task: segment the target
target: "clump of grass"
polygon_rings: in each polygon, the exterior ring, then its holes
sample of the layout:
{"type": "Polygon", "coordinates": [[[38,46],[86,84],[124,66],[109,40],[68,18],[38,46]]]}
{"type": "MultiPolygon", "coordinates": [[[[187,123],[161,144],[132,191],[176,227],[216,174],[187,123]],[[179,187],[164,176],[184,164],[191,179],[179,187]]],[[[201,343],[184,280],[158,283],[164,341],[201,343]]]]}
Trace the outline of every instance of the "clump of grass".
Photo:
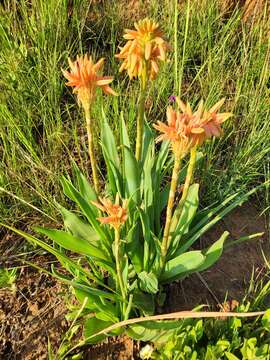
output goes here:
{"type": "MultiPolygon", "coordinates": [[[[90,3],[85,0],[68,5],[67,1],[51,1],[30,3],[9,0],[1,5],[0,40],[2,47],[0,57],[1,97],[0,116],[0,152],[2,161],[0,165],[0,186],[26,201],[56,216],[54,200],[63,201],[56,176],[70,170],[68,166],[71,157],[85,170],[90,166],[87,160],[87,140],[83,125],[83,114],[76,115],[76,106],[69,100],[70,94],[63,86],[64,82],[60,70],[66,62],[67,55],[90,50],[98,56],[106,50],[109,58],[108,67],[116,74],[117,62],[114,55],[121,40],[122,29],[133,23],[132,13],[124,19],[118,8],[124,4],[90,3]]],[[[169,95],[180,90],[184,101],[192,95],[195,104],[203,96],[208,104],[213,103],[219,98],[227,96],[228,108],[232,108],[236,117],[227,124],[225,136],[214,145],[210,143],[207,150],[208,156],[202,163],[200,174],[207,199],[215,200],[237,189],[245,189],[265,179],[269,166],[270,137],[269,112],[269,44],[266,33],[269,22],[265,9],[261,12],[260,23],[242,22],[242,10],[238,8],[225,15],[221,12],[218,1],[208,2],[198,9],[195,2],[189,1],[179,7],[176,25],[174,21],[174,3],[166,0],[161,2],[153,1],[145,6],[139,2],[134,5],[138,11],[147,11],[148,15],[162,22],[169,37],[173,38],[174,29],[177,24],[177,32],[178,80],[174,79],[173,59],[163,66],[162,75],[148,91],[150,95],[145,114],[151,122],[163,118],[169,95]],[[236,136],[229,137],[233,130],[236,136]]],[[[139,88],[130,83],[126,77],[117,76],[118,85],[134,98],[134,106],[129,106],[129,112],[124,114],[128,128],[135,131],[135,106],[139,88]]],[[[14,217],[14,210],[18,215],[30,211],[27,207],[1,191],[1,216],[8,221],[14,217]]],[[[109,120],[116,130],[119,125],[119,108],[125,108],[125,96],[121,96],[121,100],[111,99],[106,102],[105,111],[110,113],[109,120]]],[[[94,116],[99,115],[99,103],[93,110],[94,116]]]]}

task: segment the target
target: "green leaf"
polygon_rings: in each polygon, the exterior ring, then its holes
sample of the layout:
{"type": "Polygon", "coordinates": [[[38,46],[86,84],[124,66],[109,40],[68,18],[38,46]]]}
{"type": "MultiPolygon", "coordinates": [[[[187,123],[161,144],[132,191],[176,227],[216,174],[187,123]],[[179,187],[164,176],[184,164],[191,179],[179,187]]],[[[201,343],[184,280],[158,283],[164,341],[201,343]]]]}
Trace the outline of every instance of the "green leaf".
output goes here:
{"type": "Polygon", "coordinates": [[[142,151],[141,162],[143,166],[150,148],[151,148],[153,143],[154,143],[154,134],[146,119],[144,121],[143,141],[142,147],[142,151]]]}
{"type": "Polygon", "coordinates": [[[159,233],[161,227],[160,222],[161,212],[163,208],[162,205],[162,183],[164,179],[164,166],[167,159],[169,153],[170,145],[168,141],[163,141],[160,149],[155,157],[155,163],[153,171],[153,189],[155,192],[153,207],[154,214],[154,218],[156,230],[156,233],[159,233]]]}
{"type": "Polygon", "coordinates": [[[115,197],[117,192],[119,193],[121,197],[124,197],[123,188],[122,190],[123,179],[118,167],[115,166],[113,162],[110,158],[110,156],[106,149],[102,147],[104,157],[107,169],[107,174],[108,180],[109,190],[112,194],[114,198],[115,197]]]}
{"type": "Polygon", "coordinates": [[[210,246],[206,252],[203,252],[205,257],[205,259],[202,265],[201,264],[197,270],[199,272],[203,271],[210,267],[219,259],[222,254],[223,250],[224,242],[227,238],[229,236],[229,232],[225,231],[222,235],[219,240],[217,240],[214,244],[210,246]]]}
{"type": "Polygon", "coordinates": [[[101,127],[101,139],[102,147],[106,149],[106,153],[109,154],[109,158],[110,160],[116,168],[119,168],[120,164],[118,153],[115,140],[114,135],[108,123],[103,109],[102,108],[103,121],[101,127]]]}
{"type": "Polygon", "coordinates": [[[182,278],[187,275],[187,274],[197,270],[198,267],[204,263],[205,257],[201,252],[202,251],[190,251],[180,255],[170,260],[166,263],[165,270],[161,276],[161,281],[164,283],[173,281],[182,278]]]}
{"type": "Polygon", "coordinates": [[[225,352],[225,354],[228,360],[241,360],[239,358],[234,355],[230,352],[225,352]]]}
{"type": "Polygon", "coordinates": [[[91,244],[87,240],[80,238],[75,237],[71,234],[61,230],[43,228],[39,227],[33,227],[36,231],[45,235],[55,242],[60,246],[68,250],[73,251],[80,254],[85,255],[106,261],[111,260],[103,251],[91,244]]]}
{"type": "Polygon", "coordinates": [[[151,257],[155,256],[154,252],[152,250],[152,241],[151,230],[148,215],[144,210],[140,209],[139,208],[140,213],[140,217],[142,226],[143,236],[143,244],[144,248],[143,253],[143,267],[145,270],[149,270],[148,269],[151,264],[151,257]]]}
{"type": "Polygon", "coordinates": [[[86,301],[85,306],[88,309],[94,312],[95,312],[97,318],[104,321],[113,321],[114,323],[119,321],[118,315],[117,312],[117,308],[114,303],[103,298],[102,299],[98,296],[90,295],[88,293],[81,289],[76,289],[75,287],[74,292],[76,297],[78,301],[82,304],[86,301]]]}
{"type": "Polygon", "coordinates": [[[163,170],[164,166],[168,156],[170,148],[170,142],[168,141],[163,141],[160,149],[157,156],[156,165],[156,170],[158,174],[161,174],[163,170]]]}
{"type": "Polygon", "coordinates": [[[143,194],[143,198],[145,211],[148,215],[151,226],[153,229],[154,217],[154,198],[158,195],[160,190],[155,185],[154,187],[155,181],[155,177],[156,175],[154,171],[155,156],[154,155],[155,148],[154,145],[154,141],[149,144],[147,153],[145,157],[145,160],[143,164],[143,180],[141,183],[141,191],[143,194]]]}
{"type": "Polygon", "coordinates": [[[133,306],[136,307],[146,315],[152,315],[154,314],[155,306],[154,299],[153,295],[148,293],[148,294],[142,292],[137,289],[136,289],[133,294],[133,306]]]}
{"type": "Polygon", "coordinates": [[[192,184],[189,188],[186,200],[183,207],[179,221],[177,222],[176,216],[173,216],[171,227],[173,229],[175,229],[172,234],[173,239],[171,247],[172,248],[171,255],[176,249],[177,251],[178,246],[183,234],[187,233],[189,226],[193,219],[196,213],[199,203],[199,184],[192,184]]]}
{"type": "MultiPolygon", "coordinates": [[[[95,317],[91,317],[93,318],[87,319],[84,323],[84,333],[83,331],[84,338],[87,338],[92,336],[93,335],[106,328],[113,324],[113,322],[111,321],[103,321],[95,317]]],[[[92,338],[86,342],[94,344],[101,341],[105,339],[106,337],[107,336],[102,334],[92,338]]]]}
{"type": "Polygon", "coordinates": [[[145,271],[144,271],[140,273],[139,272],[138,276],[140,280],[139,284],[141,289],[146,292],[148,293],[155,294],[157,293],[159,289],[158,286],[158,281],[156,277],[153,273],[148,273],[145,271]]]}
{"type": "Polygon", "coordinates": [[[83,304],[86,298],[87,300],[85,304],[85,308],[95,312],[96,310],[97,312],[98,308],[96,304],[96,302],[100,301],[99,297],[92,294],[93,295],[88,295],[90,294],[84,291],[85,290],[73,288],[74,293],[77,300],[78,300],[80,304],[83,304]]]}
{"type": "Polygon", "coordinates": [[[9,269],[11,270],[4,268],[0,268],[0,289],[3,288],[9,288],[15,290],[16,286],[15,288],[16,275],[17,269],[15,268],[9,269]]]}
{"type": "MultiPolygon", "coordinates": [[[[196,213],[199,203],[199,185],[198,183],[194,183],[189,187],[187,197],[179,220],[177,224],[177,220],[175,214],[172,219],[171,228],[174,228],[177,235],[185,233],[188,229],[188,227],[196,213]]],[[[178,209],[178,205],[176,209],[177,210],[178,209]]]]}
{"type": "Polygon", "coordinates": [[[112,130],[108,123],[103,109],[102,108],[103,121],[101,127],[101,145],[103,153],[104,158],[106,163],[108,180],[109,180],[110,189],[112,193],[113,197],[115,197],[117,191],[123,198],[122,184],[123,180],[120,171],[119,172],[120,166],[120,162],[117,149],[115,138],[112,130]]]}
{"type": "MultiPolygon", "coordinates": [[[[46,243],[29,234],[15,228],[2,223],[0,225],[11,230],[16,233],[22,236],[27,240],[31,242],[40,246],[57,257],[61,264],[65,264],[66,269],[69,270],[69,267],[77,269],[77,277],[83,276],[88,277],[94,281],[95,281],[100,285],[105,287],[105,285],[98,281],[94,276],[79,265],[57,250],[46,243]]],[[[112,300],[121,299],[122,301],[122,297],[115,293],[107,292],[81,284],[75,281],[71,281],[61,277],[60,279],[56,274],[46,271],[48,270],[43,269],[36,265],[31,263],[31,267],[32,266],[55,277],[59,279],[63,282],[77,289],[81,289],[90,295],[94,295],[98,296],[112,300]]],[[[30,264],[29,262],[25,261],[25,262],[30,264]]]]}
{"type": "Polygon", "coordinates": [[[23,237],[28,241],[41,247],[58,258],[58,259],[65,268],[69,271],[70,268],[74,268],[80,276],[85,276],[90,278],[94,280],[97,280],[90,273],[85,270],[79,265],[73,261],[53,247],[49,245],[45,242],[25,232],[4,224],[0,224],[1,225],[9,229],[14,232],[23,237]]]}
{"type": "Polygon", "coordinates": [[[136,202],[134,203],[139,204],[140,200],[140,177],[141,177],[139,168],[138,163],[133,153],[129,148],[125,147],[124,148],[124,160],[125,186],[126,184],[125,191],[125,197],[127,198],[131,198],[136,202]]]}
{"type": "Polygon", "coordinates": [[[163,343],[169,340],[171,337],[180,326],[180,322],[176,320],[177,321],[146,321],[143,323],[130,325],[127,331],[128,335],[134,339],[146,342],[150,341],[155,343],[155,344],[159,343],[163,343]]]}
{"type": "Polygon", "coordinates": [[[121,145],[126,147],[129,148],[130,148],[130,142],[126,126],[123,114],[123,112],[122,111],[120,116],[121,120],[121,128],[120,126],[121,134],[121,145]]]}
{"type": "Polygon", "coordinates": [[[128,255],[135,269],[136,273],[138,273],[142,271],[143,267],[143,246],[141,242],[140,241],[140,237],[139,235],[140,231],[137,220],[138,219],[138,215],[133,218],[135,219],[132,227],[129,231],[127,235],[127,239],[126,248],[128,255]]]}
{"type": "Polygon", "coordinates": [[[222,209],[228,208],[228,206],[227,205],[240,195],[239,192],[228,197],[217,206],[215,207],[207,207],[206,209],[202,209],[199,211],[197,213],[192,224],[190,232],[190,237],[196,234],[199,229],[210,222],[210,220],[213,216],[218,214],[222,209]]]}
{"type": "Polygon", "coordinates": [[[83,198],[85,198],[86,201],[95,201],[97,200],[97,196],[94,189],[92,187],[87,179],[82,173],[78,167],[76,163],[73,163],[73,170],[75,174],[79,191],[83,198]]]}
{"type": "Polygon", "coordinates": [[[65,208],[60,205],[58,205],[59,208],[61,212],[64,222],[65,227],[76,237],[79,237],[86,240],[91,243],[97,246],[100,246],[100,237],[91,226],[82,220],[82,219],[72,212],[71,212],[65,208]]]}
{"type": "Polygon", "coordinates": [[[65,195],[68,197],[78,205],[94,229],[100,236],[106,245],[107,244],[108,248],[110,248],[110,240],[98,221],[97,221],[95,212],[92,205],[84,199],[78,191],[73,185],[73,184],[64,177],[60,179],[65,195]]]}
{"type": "MultiPolygon", "coordinates": [[[[170,191],[170,183],[168,183],[164,188],[162,192],[161,193],[161,204],[162,210],[167,205],[169,193],[170,191]]],[[[180,184],[184,182],[187,172],[188,164],[186,164],[181,168],[178,179],[178,184],[180,184]]],[[[202,157],[203,159],[203,155],[201,152],[197,152],[196,155],[196,164],[201,161],[202,157]]]]}
{"type": "Polygon", "coordinates": [[[270,332],[270,309],[266,310],[266,311],[262,318],[262,324],[265,330],[267,330],[267,332],[270,332]]]}

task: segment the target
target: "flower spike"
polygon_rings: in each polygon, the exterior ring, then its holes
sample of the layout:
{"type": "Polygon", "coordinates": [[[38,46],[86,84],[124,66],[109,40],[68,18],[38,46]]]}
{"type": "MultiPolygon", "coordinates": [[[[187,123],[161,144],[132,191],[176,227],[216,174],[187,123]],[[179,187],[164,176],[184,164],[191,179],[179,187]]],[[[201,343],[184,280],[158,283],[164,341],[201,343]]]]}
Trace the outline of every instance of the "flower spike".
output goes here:
{"type": "Polygon", "coordinates": [[[101,222],[103,224],[108,224],[112,227],[118,230],[126,221],[128,217],[127,210],[127,200],[123,200],[122,206],[119,205],[119,195],[117,195],[116,198],[114,205],[111,200],[107,198],[99,198],[99,202],[92,201],[90,202],[103,212],[107,213],[108,216],[102,217],[97,218],[97,220],[101,222]]]}
{"type": "Polygon", "coordinates": [[[102,58],[95,64],[92,59],[92,57],[86,54],[83,56],[77,56],[77,58],[73,63],[70,58],[68,60],[71,71],[62,70],[63,74],[67,79],[68,81],[66,85],[74,88],[73,92],[77,94],[79,103],[81,103],[85,109],[89,109],[90,105],[95,97],[97,87],[100,87],[104,93],[114,95],[118,95],[109,85],[113,80],[113,76],[102,76],[98,74],[101,70],[103,66],[104,62],[104,58],[102,58]]]}
{"type": "Polygon", "coordinates": [[[119,70],[120,72],[126,70],[130,78],[138,77],[142,77],[145,70],[147,71],[146,77],[154,80],[159,70],[158,62],[162,61],[163,63],[166,59],[166,53],[170,47],[163,37],[164,36],[159,24],[151,19],[146,18],[134,24],[135,30],[126,29],[124,36],[123,34],[124,39],[128,40],[124,47],[120,48],[121,52],[115,56],[118,58],[124,60],[119,70]]]}
{"type": "Polygon", "coordinates": [[[221,124],[233,114],[229,113],[216,113],[224,103],[224,99],[218,102],[209,110],[204,110],[204,105],[202,99],[200,102],[196,111],[194,113],[189,103],[185,103],[175,96],[175,100],[181,112],[174,110],[170,105],[167,109],[167,125],[159,121],[152,126],[163,134],[157,137],[156,142],[164,140],[169,140],[171,143],[172,149],[175,154],[180,152],[183,156],[190,151],[190,149],[196,145],[202,145],[205,140],[213,136],[218,137],[222,134],[221,124]]]}

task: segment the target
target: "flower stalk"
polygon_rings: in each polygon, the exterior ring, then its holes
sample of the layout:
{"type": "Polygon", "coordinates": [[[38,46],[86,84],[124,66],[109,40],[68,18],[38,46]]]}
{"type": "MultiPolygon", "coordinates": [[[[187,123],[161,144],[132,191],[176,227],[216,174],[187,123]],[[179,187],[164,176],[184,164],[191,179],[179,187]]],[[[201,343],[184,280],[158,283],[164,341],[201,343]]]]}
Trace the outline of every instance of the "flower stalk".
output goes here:
{"type": "Polygon", "coordinates": [[[91,167],[93,180],[95,192],[98,194],[99,190],[98,172],[97,168],[97,164],[94,152],[94,146],[93,131],[91,118],[90,113],[90,107],[84,107],[86,121],[86,125],[88,140],[88,149],[90,160],[91,167]]]}
{"type": "Polygon", "coordinates": [[[120,245],[121,247],[120,233],[119,228],[115,228],[115,256],[116,266],[118,285],[120,289],[123,300],[123,311],[125,314],[126,298],[126,293],[124,285],[123,276],[122,278],[121,264],[120,245]]]}
{"type": "Polygon", "coordinates": [[[104,93],[116,96],[118,95],[109,85],[113,80],[113,76],[105,76],[101,75],[102,69],[104,62],[104,58],[102,58],[96,63],[94,63],[92,57],[86,54],[83,56],[78,56],[74,62],[69,57],[68,60],[70,68],[70,72],[66,70],[62,70],[63,74],[68,81],[65,85],[72,87],[74,92],[77,96],[78,102],[83,108],[85,113],[88,142],[88,149],[92,171],[94,187],[97,194],[99,190],[99,186],[97,169],[97,165],[94,153],[93,133],[91,117],[90,116],[90,110],[96,96],[96,91],[98,87],[102,89],[104,93]]]}
{"type": "MultiPolygon", "coordinates": [[[[196,157],[197,147],[196,145],[190,149],[190,158],[189,162],[186,176],[181,198],[177,207],[174,213],[174,218],[171,224],[171,228],[170,229],[171,232],[175,231],[177,225],[181,216],[183,209],[188,193],[189,188],[192,182],[193,175],[196,161],[196,157]]],[[[169,247],[171,239],[171,237],[170,236],[168,243],[168,247],[169,247]]]]}
{"type": "Polygon", "coordinates": [[[116,280],[117,289],[119,289],[121,293],[123,300],[123,314],[126,314],[127,294],[125,289],[121,266],[122,258],[121,245],[120,234],[120,230],[121,226],[125,223],[128,217],[127,210],[127,200],[122,200],[122,206],[120,206],[120,199],[119,194],[116,195],[115,204],[108,198],[99,198],[99,202],[92,201],[90,202],[107,215],[96,219],[102,224],[107,224],[114,229],[115,240],[114,243],[114,254],[116,266],[116,271],[117,275],[116,280]]]}
{"type": "Polygon", "coordinates": [[[176,190],[178,182],[178,178],[181,166],[181,155],[179,154],[175,154],[174,166],[172,174],[170,189],[167,207],[166,214],[166,220],[161,248],[161,265],[163,269],[166,259],[166,257],[169,246],[169,237],[172,218],[173,209],[175,197],[176,190]]]}
{"type": "Polygon", "coordinates": [[[145,70],[140,80],[140,95],[138,107],[137,129],[136,143],[136,147],[135,156],[137,161],[141,160],[142,147],[143,137],[144,120],[145,104],[146,93],[147,81],[147,76],[146,65],[148,64],[145,64],[145,70]]]}

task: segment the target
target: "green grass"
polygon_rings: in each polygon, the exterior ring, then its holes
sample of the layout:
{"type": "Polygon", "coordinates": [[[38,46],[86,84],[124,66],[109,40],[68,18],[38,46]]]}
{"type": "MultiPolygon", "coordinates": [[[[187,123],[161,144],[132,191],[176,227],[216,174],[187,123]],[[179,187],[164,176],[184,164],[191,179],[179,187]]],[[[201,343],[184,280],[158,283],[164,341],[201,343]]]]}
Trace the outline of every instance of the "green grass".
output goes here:
{"type": "MultiPolygon", "coordinates": [[[[88,173],[90,166],[87,154],[86,133],[82,114],[77,113],[74,97],[64,84],[61,68],[67,68],[67,56],[75,57],[76,53],[90,52],[97,57],[106,56],[105,72],[115,75],[114,87],[122,95],[117,98],[99,98],[93,111],[97,124],[100,117],[100,106],[103,105],[110,121],[117,130],[121,108],[131,131],[135,130],[136,102],[138,95],[138,82],[129,82],[126,76],[118,74],[118,61],[114,58],[118,45],[122,43],[123,28],[132,26],[134,19],[130,11],[117,2],[97,4],[84,0],[70,2],[66,0],[38,0],[32,3],[24,1],[8,0],[0,8],[0,157],[0,212],[1,220],[13,222],[37,212],[37,208],[55,218],[57,214],[55,200],[64,203],[58,180],[59,175],[71,171],[70,160],[74,158],[82,169],[88,173]]],[[[212,0],[206,7],[198,8],[192,0],[179,9],[177,23],[174,11],[174,2],[164,0],[160,2],[152,1],[148,8],[142,5],[142,9],[161,23],[172,45],[177,43],[177,53],[171,53],[170,60],[163,68],[157,81],[150,86],[147,113],[149,121],[164,119],[168,96],[181,90],[181,97],[195,105],[202,96],[209,106],[226,95],[226,110],[232,110],[236,116],[225,125],[225,135],[221,140],[210,142],[204,149],[206,156],[198,175],[203,187],[204,199],[212,201],[238,189],[247,189],[269,177],[270,131],[269,82],[270,58],[270,45],[266,30],[269,23],[266,12],[261,15],[260,24],[242,24],[240,8],[229,14],[221,14],[218,5],[212,0]]],[[[265,197],[269,204],[269,188],[265,197]]]]}
{"type": "Polygon", "coordinates": [[[162,360],[207,359],[212,360],[225,359],[223,360],[258,359],[265,360],[269,359],[270,323],[269,298],[270,291],[269,272],[269,265],[266,264],[267,271],[266,274],[256,279],[252,276],[245,296],[239,304],[237,301],[224,301],[223,305],[227,311],[240,312],[265,311],[265,313],[262,317],[246,318],[226,318],[192,319],[186,319],[179,322],[179,327],[172,331],[168,330],[165,334],[158,329],[156,334],[152,332],[153,341],[151,345],[153,350],[155,350],[150,358],[162,360]]]}

